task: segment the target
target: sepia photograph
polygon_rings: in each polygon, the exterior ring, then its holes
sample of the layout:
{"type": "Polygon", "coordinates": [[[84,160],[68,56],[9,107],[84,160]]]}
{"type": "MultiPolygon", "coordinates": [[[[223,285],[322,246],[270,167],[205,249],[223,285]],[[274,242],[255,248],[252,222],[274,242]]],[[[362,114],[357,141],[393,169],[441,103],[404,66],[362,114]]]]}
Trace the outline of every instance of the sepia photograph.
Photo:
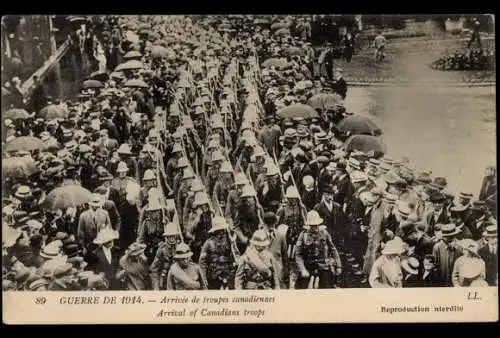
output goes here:
{"type": "MultiPolygon", "coordinates": [[[[2,288],[5,293],[56,291],[187,291],[168,295],[190,296],[192,290],[215,291],[230,298],[232,292],[247,290],[264,303],[272,290],[292,290],[296,295],[311,289],[397,289],[446,288],[498,287],[497,216],[495,29],[493,14],[339,15],[313,15],[7,15],[2,17],[2,288]]],[[[64,296],[64,304],[93,304],[89,292],[84,300],[64,296]]]]}

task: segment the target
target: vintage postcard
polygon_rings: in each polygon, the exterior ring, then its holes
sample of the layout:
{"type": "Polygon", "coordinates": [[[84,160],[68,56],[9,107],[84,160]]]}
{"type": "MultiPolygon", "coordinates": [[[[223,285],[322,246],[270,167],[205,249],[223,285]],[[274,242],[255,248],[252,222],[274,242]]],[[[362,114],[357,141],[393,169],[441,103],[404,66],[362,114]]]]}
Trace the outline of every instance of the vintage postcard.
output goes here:
{"type": "Polygon", "coordinates": [[[2,277],[4,322],[8,324],[279,323],[481,322],[498,321],[498,257],[496,135],[495,17],[487,14],[355,15],[185,15],[6,15],[2,17],[2,277]]]}

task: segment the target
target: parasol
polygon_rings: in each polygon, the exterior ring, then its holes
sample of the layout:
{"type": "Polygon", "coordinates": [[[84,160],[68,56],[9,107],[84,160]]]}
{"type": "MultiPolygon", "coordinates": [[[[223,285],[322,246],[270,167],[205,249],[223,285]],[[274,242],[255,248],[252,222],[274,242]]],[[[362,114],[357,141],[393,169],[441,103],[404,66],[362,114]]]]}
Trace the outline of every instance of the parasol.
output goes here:
{"type": "Polygon", "coordinates": [[[284,36],[289,35],[291,35],[291,33],[289,29],[287,28],[283,28],[276,30],[274,33],[274,35],[284,36]]]}
{"type": "Polygon", "coordinates": [[[116,67],[115,72],[118,71],[128,70],[139,69],[143,69],[144,67],[143,63],[137,60],[130,60],[126,62],[121,64],[116,67]]]}
{"type": "Polygon", "coordinates": [[[266,60],[262,63],[262,67],[266,68],[273,67],[286,67],[288,64],[287,60],[283,58],[271,58],[266,60]]]}
{"type": "Polygon", "coordinates": [[[97,72],[93,72],[89,77],[89,79],[94,80],[100,81],[101,82],[105,82],[109,80],[109,75],[105,72],[95,71],[97,72]]]}
{"type": "Polygon", "coordinates": [[[139,51],[133,50],[128,52],[123,56],[123,58],[128,60],[133,59],[140,59],[142,58],[142,54],[139,51]]]}
{"type": "Polygon", "coordinates": [[[347,139],[343,145],[343,148],[347,151],[357,150],[365,152],[375,151],[383,154],[387,151],[387,147],[381,138],[369,135],[353,135],[347,139]]]}
{"type": "Polygon", "coordinates": [[[7,177],[18,179],[27,178],[38,171],[38,169],[33,159],[29,157],[11,157],[2,159],[2,168],[3,174],[7,177]]]}
{"type": "Polygon", "coordinates": [[[76,207],[82,205],[91,201],[92,197],[92,193],[88,190],[80,186],[76,185],[66,185],[54,189],[49,193],[41,204],[41,208],[54,211],[61,209],[66,209],[70,207],[76,207]]]}
{"type": "Polygon", "coordinates": [[[298,103],[299,104],[294,104],[283,108],[279,110],[278,109],[277,115],[281,117],[282,118],[293,118],[302,117],[306,118],[319,117],[318,113],[311,106],[298,103]]]}
{"type": "Polygon", "coordinates": [[[47,120],[56,119],[65,119],[67,116],[67,111],[61,109],[55,105],[51,104],[51,105],[46,106],[40,110],[37,116],[37,117],[42,118],[47,120]]]}
{"type": "Polygon", "coordinates": [[[273,30],[277,30],[281,29],[288,28],[288,25],[284,22],[277,22],[275,23],[274,23],[269,27],[273,30]]]}
{"type": "Polygon", "coordinates": [[[296,55],[301,56],[305,55],[305,51],[302,48],[298,47],[289,47],[284,51],[285,55],[293,56],[296,55]]]}
{"type": "Polygon", "coordinates": [[[353,115],[347,117],[340,121],[337,127],[338,131],[347,132],[354,135],[362,135],[360,134],[369,135],[380,135],[381,129],[371,120],[367,117],[359,115],[353,115]]]}
{"type": "Polygon", "coordinates": [[[151,57],[156,58],[167,58],[167,57],[170,53],[170,51],[166,48],[164,46],[158,45],[154,45],[156,46],[153,46],[150,53],[151,57]]]}
{"type": "Polygon", "coordinates": [[[30,114],[24,109],[14,108],[8,110],[2,114],[2,118],[7,119],[13,119],[11,120],[20,119],[26,119],[30,117],[30,114]]]}
{"type": "Polygon", "coordinates": [[[309,99],[308,104],[315,109],[320,109],[324,111],[337,109],[340,106],[344,107],[344,102],[342,98],[338,94],[334,93],[321,93],[314,95],[309,99]]]}
{"type": "Polygon", "coordinates": [[[103,88],[104,86],[105,85],[101,82],[96,80],[91,79],[83,82],[83,86],[82,84],[83,89],[90,89],[103,88]]]}
{"type": "Polygon", "coordinates": [[[148,84],[142,80],[138,79],[133,79],[126,81],[124,84],[125,87],[138,88],[149,88],[148,84]]]}
{"type": "Polygon", "coordinates": [[[46,149],[46,145],[40,138],[29,136],[21,136],[9,142],[5,146],[5,151],[25,151],[42,150],[46,149]]]}

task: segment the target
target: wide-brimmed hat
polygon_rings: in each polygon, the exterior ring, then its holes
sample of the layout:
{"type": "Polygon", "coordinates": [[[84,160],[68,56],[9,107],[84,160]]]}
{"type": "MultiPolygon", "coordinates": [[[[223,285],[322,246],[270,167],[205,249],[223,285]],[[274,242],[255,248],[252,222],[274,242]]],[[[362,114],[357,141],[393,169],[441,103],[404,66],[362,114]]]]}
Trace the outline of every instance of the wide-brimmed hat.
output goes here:
{"type": "Polygon", "coordinates": [[[384,248],[381,253],[384,255],[388,255],[395,254],[399,255],[403,253],[405,251],[401,241],[399,241],[394,239],[389,241],[385,244],[384,248]]]}
{"type": "Polygon", "coordinates": [[[196,177],[192,169],[188,167],[186,167],[183,171],[183,173],[182,180],[191,179],[196,177]]]}
{"type": "Polygon", "coordinates": [[[309,225],[319,225],[323,224],[324,219],[320,217],[319,213],[315,210],[312,210],[307,213],[306,224],[309,225]]]}
{"type": "Polygon", "coordinates": [[[449,208],[450,214],[457,215],[455,214],[460,214],[464,212],[468,209],[468,205],[454,205],[449,208]]]}
{"type": "Polygon", "coordinates": [[[178,259],[182,259],[191,257],[193,254],[189,246],[190,245],[188,245],[184,243],[181,243],[176,246],[176,248],[174,258],[178,259]]]}
{"type": "Polygon", "coordinates": [[[347,163],[349,167],[353,168],[357,170],[359,170],[361,169],[361,165],[359,161],[356,159],[352,157],[350,157],[347,163]]]}
{"type": "Polygon", "coordinates": [[[127,256],[138,256],[144,253],[145,248],[146,250],[146,245],[142,243],[134,242],[127,248],[126,253],[127,256]]]}
{"type": "Polygon", "coordinates": [[[284,133],[284,137],[287,138],[293,138],[297,136],[297,131],[295,129],[291,128],[287,128],[284,133]]]}
{"type": "Polygon", "coordinates": [[[30,186],[22,185],[20,186],[19,186],[14,194],[14,197],[19,198],[17,199],[24,200],[30,198],[32,195],[30,186]]]}
{"type": "Polygon", "coordinates": [[[244,173],[242,172],[240,172],[235,175],[235,184],[238,185],[245,185],[249,183],[248,179],[244,173]]]}
{"type": "Polygon", "coordinates": [[[420,265],[418,260],[416,258],[412,257],[411,257],[407,259],[406,259],[401,262],[401,267],[407,272],[414,275],[418,275],[419,272],[418,269],[420,265]]]}
{"type": "Polygon", "coordinates": [[[209,204],[209,199],[207,195],[204,191],[198,191],[200,192],[196,192],[193,203],[193,207],[196,207],[209,204]]]}
{"type": "Polygon", "coordinates": [[[300,198],[300,195],[297,189],[293,186],[289,186],[286,190],[285,195],[286,198],[300,198]]]}
{"type": "Polygon", "coordinates": [[[143,179],[143,181],[150,180],[155,180],[156,178],[156,176],[153,170],[149,169],[147,169],[144,174],[143,179]]]}
{"type": "Polygon", "coordinates": [[[498,232],[497,227],[496,225],[491,225],[487,226],[484,232],[483,236],[486,237],[496,237],[498,236],[498,232]]]}
{"type": "Polygon", "coordinates": [[[224,217],[220,216],[214,216],[212,220],[212,226],[209,231],[209,233],[212,233],[221,230],[227,230],[229,227],[224,217]]]}
{"type": "Polygon", "coordinates": [[[485,202],[481,200],[477,200],[477,201],[472,202],[471,209],[474,210],[485,210],[486,208],[486,204],[485,202]]]}
{"type": "Polygon", "coordinates": [[[458,197],[466,200],[469,200],[473,198],[473,194],[469,192],[463,191],[460,192],[458,197]]]}
{"type": "Polygon", "coordinates": [[[76,273],[77,270],[73,268],[73,264],[69,263],[64,263],[54,268],[53,272],[53,276],[56,278],[60,277],[65,276],[76,273]]]}
{"type": "Polygon", "coordinates": [[[383,198],[384,202],[388,203],[393,204],[398,200],[398,196],[397,195],[386,192],[383,193],[383,198]]]}
{"type": "Polygon", "coordinates": [[[398,203],[398,207],[397,210],[398,214],[402,217],[408,218],[411,213],[411,209],[407,202],[400,202],[402,203],[398,203]]]}
{"type": "Polygon", "coordinates": [[[354,171],[353,171],[350,176],[351,176],[351,182],[353,183],[357,183],[366,182],[368,179],[367,174],[363,172],[358,170],[354,171]]]}
{"type": "Polygon", "coordinates": [[[185,157],[182,157],[178,159],[176,167],[178,169],[185,168],[189,166],[189,162],[188,161],[185,157]]]}
{"type": "Polygon", "coordinates": [[[467,238],[458,242],[461,248],[470,252],[476,256],[479,256],[478,252],[479,248],[478,247],[478,243],[471,239],[467,238]]]}
{"type": "Polygon", "coordinates": [[[443,224],[441,227],[441,232],[443,237],[447,237],[454,236],[460,233],[461,231],[462,230],[458,229],[454,223],[450,223],[446,224],[443,224]]]}
{"type": "Polygon", "coordinates": [[[58,240],[54,240],[43,247],[40,252],[40,256],[47,259],[52,259],[56,258],[60,256],[63,245],[62,241],[58,240]]]}
{"type": "Polygon", "coordinates": [[[431,203],[444,203],[446,199],[444,195],[443,194],[438,192],[435,192],[431,194],[429,199],[431,203]]]}
{"type": "Polygon", "coordinates": [[[253,197],[257,195],[254,188],[250,185],[246,184],[248,185],[243,186],[241,196],[242,198],[249,197],[253,197]]]}
{"type": "Polygon", "coordinates": [[[441,190],[447,187],[447,181],[445,177],[435,177],[433,182],[431,184],[435,186],[441,190]]]}
{"type": "Polygon", "coordinates": [[[264,247],[265,247],[269,246],[270,242],[267,235],[264,231],[259,229],[260,230],[255,231],[251,238],[250,243],[255,246],[264,247]]]}
{"type": "Polygon", "coordinates": [[[119,236],[118,232],[108,227],[105,228],[100,230],[93,242],[96,244],[101,245],[105,243],[110,242],[114,240],[119,238],[119,236]]]}

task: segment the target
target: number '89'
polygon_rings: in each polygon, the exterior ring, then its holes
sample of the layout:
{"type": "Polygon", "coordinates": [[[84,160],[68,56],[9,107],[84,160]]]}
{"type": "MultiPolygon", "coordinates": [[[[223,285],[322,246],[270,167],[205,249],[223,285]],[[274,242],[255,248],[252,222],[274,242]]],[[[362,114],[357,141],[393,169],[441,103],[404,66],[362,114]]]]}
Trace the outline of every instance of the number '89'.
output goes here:
{"type": "Polygon", "coordinates": [[[40,305],[42,305],[46,303],[46,298],[44,297],[37,297],[35,300],[35,304],[40,305]]]}

